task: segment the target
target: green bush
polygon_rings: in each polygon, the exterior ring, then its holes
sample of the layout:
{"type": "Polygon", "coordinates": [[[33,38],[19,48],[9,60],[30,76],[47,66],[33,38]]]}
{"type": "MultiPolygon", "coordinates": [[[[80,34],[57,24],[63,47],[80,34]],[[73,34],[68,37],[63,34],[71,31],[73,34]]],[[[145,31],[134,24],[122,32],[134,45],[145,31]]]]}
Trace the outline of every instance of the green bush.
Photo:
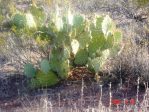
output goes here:
{"type": "Polygon", "coordinates": [[[12,20],[12,23],[16,28],[21,29],[19,28],[24,28],[26,25],[26,20],[25,15],[21,14],[15,14],[12,20]]]}
{"type": "Polygon", "coordinates": [[[38,83],[37,87],[44,86],[50,86],[57,83],[61,79],[66,79],[70,70],[74,66],[86,66],[91,69],[96,73],[98,73],[106,62],[108,58],[117,54],[120,48],[120,44],[122,40],[122,32],[117,29],[115,24],[109,16],[96,16],[90,20],[79,14],[72,15],[70,11],[62,16],[57,11],[54,16],[53,14],[48,22],[48,26],[44,24],[45,18],[45,14],[42,8],[30,6],[29,11],[31,13],[23,13],[17,14],[12,17],[12,25],[17,29],[15,33],[21,29],[21,33],[27,34],[34,39],[40,41],[38,40],[49,42],[46,45],[50,46],[50,53],[48,59],[43,59],[40,63],[40,72],[34,69],[33,65],[27,63],[24,67],[24,72],[27,77],[33,78],[33,83],[38,83]],[[51,75],[45,75],[47,74],[53,74],[51,75]]]}
{"type": "Polygon", "coordinates": [[[59,81],[59,80],[55,73],[51,71],[50,71],[47,73],[46,74],[41,71],[38,70],[35,77],[31,79],[30,87],[32,88],[47,87],[52,86],[58,83],[59,81]]]}

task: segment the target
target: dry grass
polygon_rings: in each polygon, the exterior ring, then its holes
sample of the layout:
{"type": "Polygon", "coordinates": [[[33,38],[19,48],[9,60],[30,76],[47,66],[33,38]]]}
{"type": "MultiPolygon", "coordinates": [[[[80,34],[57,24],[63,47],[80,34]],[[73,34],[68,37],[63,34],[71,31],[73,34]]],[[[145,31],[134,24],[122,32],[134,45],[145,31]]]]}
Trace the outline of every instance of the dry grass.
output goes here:
{"type": "MultiPolygon", "coordinates": [[[[83,96],[76,102],[75,102],[68,106],[64,106],[63,103],[63,102],[65,102],[64,98],[61,102],[61,100],[60,95],[57,95],[58,99],[57,101],[50,100],[50,99],[46,91],[42,96],[41,96],[37,98],[37,97],[33,100],[32,101],[30,100],[26,97],[24,101],[24,99],[21,100],[21,107],[15,108],[11,110],[8,109],[7,111],[6,110],[2,110],[2,112],[144,112],[148,112],[149,110],[149,89],[146,85],[146,92],[145,92],[143,101],[138,101],[140,102],[133,104],[135,105],[128,104],[124,104],[115,106],[112,102],[111,106],[105,106],[99,98],[98,105],[96,104],[89,105],[85,107],[82,105],[81,105],[85,100],[83,96]]],[[[84,92],[82,91],[80,94],[81,94],[84,92]]],[[[121,101],[124,102],[124,99],[121,101]]],[[[104,95],[104,91],[102,94],[104,95]]],[[[69,99],[70,101],[71,103],[71,99],[69,99]]],[[[90,98],[92,98],[91,96],[90,98]]],[[[110,103],[109,101],[108,103],[110,103]]]]}

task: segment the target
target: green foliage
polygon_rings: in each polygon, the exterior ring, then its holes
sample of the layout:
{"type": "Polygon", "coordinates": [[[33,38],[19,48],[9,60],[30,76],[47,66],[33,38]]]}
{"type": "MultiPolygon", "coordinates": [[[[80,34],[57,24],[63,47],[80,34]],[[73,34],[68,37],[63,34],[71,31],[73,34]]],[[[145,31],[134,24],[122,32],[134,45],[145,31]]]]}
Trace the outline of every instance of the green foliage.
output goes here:
{"type": "MultiPolygon", "coordinates": [[[[99,29],[97,30],[102,32],[102,25],[104,18],[103,16],[98,16],[94,19],[96,19],[96,25],[95,23],[96,27],[95,29],[99,29]]],[[[91,27],[91,29],[92,29],[92,28],[91,27]]]]}
{"type": "Polygon", "coordinates": [[[0,25],[1,25],[4,19],[4,18],[0,13],[0,25]]]}
{"type": "Polygon", "coordinates": [[[66,60],[70,58],[70,48],[66,47],[64,47],[63,54],[63,60],[66,60]]]}
{"type": "Polygon", "coordinates": [[[137,4],[137,5],[142,7],[143,6],[147,5],[149,2],[149,0],[133,0],[133,2],[137,4]]]}
{"type": "Polygon", "coordinates": [[[89,66],[87,67],[97,73],[102,69],[102,67],[106,62],[109,57],[117,54],[119,50],[121,41],[122,39],[122,35],[120,31],[118,31],[114,24],[112,20],[109,16],[99,17],[101,16],[97,16],[93,19],[95,19],[95,24],[92,20],[88,20],[83,17],[83,16],[79,15],[75,15],[74,17],[73,15],[73,23],[69,22],[69,21],[67,17],[60,18],[63,22],[64,23],[60,30],[59,27],[58,29],[57,23],[53,23],[51,22],[48,27],[49,29],[45,27],[41,28],[39,32],[42,32],[40,36],[47,37],[51,38],[51,54],[49,58],[49,62],[48,60],[42,60],[41,64],[42,75],[39,75],[40,72],[35,76],[38,77],[38,80],[33,79],[34,81],[32,82],[39,84],[39,86],[44,86],[48,83],[43,83],[44,82],[46,82],[44,78],[47,78],[48,76],[42,74],[47,74],[50,70],[56,73],[60,79],[66,79],[70,70],[70,66],[74,65],[70,65],[72,61],[77,66],[89,66]],[[76,54],[73,53],[71,43],[73,39],[77,40],[79,45],[76,49],[76,54]],[[39,82],[43,82],[41,83],[37,83],[39,82]]]}
{"type": "Polygon", "coordinates": [[[24,28],[26,25],[26,19],[24,15],[22,14],[15,14],[12,20],[12,23],[16,28],[21,29],[19,28],[24,28]]]}
{"type": "Polygon", "coordinates": [[[101,64],[100,66],[101,61],[100,57],[94,57],[96,58],[91,58],[93,59],[89,58],[89,63],[88,61],[89,67],[89,69],[94,70],[97,74],[100,70],[101,64]]]}
{"type": "Polygon", "coordinates": [[[65,48],[65,50],[61,48],[57,48],[56,50],[56,48],[52,50],[52,53],[50,57],[50,64],[51,70],[52,70],[57,73],[59,77],[63,79],[67,78],[69,70],[70,70],[69,63],[69,59],[68,61],[69,55],[68,49],[67,51],[65,48]]]}
{"type": "Polygon", "coordinates": [[[113,34],[115,41],[114,39],[115,43],[119,44],[122,40],[122,33],[119,31],[114,32],[114,36],[113,34]]]}
{"type": "Polygon", "coordinates": [[[43,59],[40,64],[41,69],[43,72],[43,73],[47,74],[48,73],[50,69],[50,65],[48,60],[44,59],[43,59]]]}
{"type": "MultiPolygon", "coordinates": [[[[100,57],[100,65],[103,66],[106,62],[107,58],[108,59],[110,55],[110,51],[111,50],[107,49],[103,51],[102,52],[102,53],[100,57]]],[[[116,54],[117,54],[117,53],[116,52],[116,54]]]]}
{"type": "Polygon", "coordinates": [[[120,31],[117,31],[117,29],[111,18],[108,16],[104,16],[106,17],[96,17],[96,24],[91,23],[90,28],[92,38],[88,46],[88,50],[89,56],[88,64],[89,68],[94,70],[95,72],[99,72],[104,64],[106,63],[106,60],[110,57],[108,56],[113,56],[117,54],[119,50],[121,41],[122,39],[122,35],[120,31]],[[114,55],[111,55],[112,54],[114,55]]]}
{"type": "Polygon", "coordinates": [[[70,70],[69,60],[64,60],[66,61],[61,61],[59,65],[60,66],[56,66],[59,68],[57,72],[60,78],[62,79],[66,79],[68,77],[68,73],[70,70]]]}
{"type": "Polygon", "coordinates": [[[75,15],[73,18],[73,27],[75,27],[77,29],[81,29],[82,27],[80,26],[83,26],[84,20],[83,16],[79,15],[75,15]]]}
{"type": "Polygon", "coordinates": [[[113,47],[115,41],[116,44],[116,38],[115,40],[113,34],[109,34],[104,45],[104,49],[108,49],[113,47]]]}
{"type": "Polygon", "coordinates": [[[74,63],[79,66],[85,66],[87,64],[88,58],[88,51],[87,53],[86,49],[80,49],[75,56],[75,58],[74,63]]]}
{"type": "Polygon", "coordinates": [[[28,63],[24,65],[24,73],[27,77],[32,78],[35,76],[36,72],[36,71],[32,64],[28,63]]]}
{"type": "Polygon", "coordinates": [[[31,84],[31,88],[32,88],[47,87],[52,86],[58,83],[59,81],[59,80],[55,73],[51,71],[50,71],[46,74],[41,71],[37,71],[37,73],[35,77],[36,78],[32,78],[31,82],[30,86],[31,84]]]}
{"type": "Polygon", "coordinates": [[[106,62],[109,57],[117,54],[119,50],[121,44],[122,36],[121,32],[117,29],[111,18],[108,16],[96,16],[90,20],[79,14],[74,15],[69,11],[62,16],[57,12],[52,15],[49,21],[45,25],[46,19],[46,15],[43,9],[34,5],[29,8],[28,13],[23,13],[15,14],[12,18],[12,29],[14,29],[14,33],[17,34],[17,29],[20,31],[19,34],[25,34],[29,36],[34,38],[39,44],[50,46],[50,53],[49,60],[43,59],[40,63],[40,71],[36,72],[32,64],[26,64],[24,67],[24,72],[27,77],[32,77],[33,79],[32,81],[35,87],[47,86],[45,85],[50,86],[57,83],[61,79],[66,79],[70,70],[72,66],[87,66],[95,72],[99,72],[102,68],[102,67],[106,62]],[[76,44],[72,47],[73,40],[76,44]],[[75,48],[75,52],[73,51],[75,48]]]}
{"type": "Polygon", "coordinates": [[[88,59],[88,66],[90,70],[92,70],[97,73],[101,70],[101,68],[106,62],[106,61],[108,58],[110,54],[109,50],[108,49],[103,51],[99,50],[95,53],[97,54],[94,53],[91,58],[90,56],[88,59]]]}
{"type": "Polygon", "coordinates": [[[7,36],[6,34],[1,32],[0,35],[0,46],[1,46],[5,45],[7,36]]]}
{"type": "Polygon", "coordinates": [[[92,33],[92,38],[90,42],[88,47],[89,55],[91,56],[95,53],[96,53],[97,50],[104,49],[104,46],[106,42],[106,38],[105,40],[103,33],[101,33],[98,31],[92,31],[91,35],[92,33]]]}
{"type": "Polygon", "coordinates": [[[81,50],[82,49],[86,48],[89,43],[91,39],[90,33],[86,31],[86,32],[81,33],[78,37],[75,38],[78,40],[81,50]]]}
{"type": "Polygon", "coordinates": [[[46,40],[47,41],[52,40],[52,34],[49,28],[45,26],[41,26],[43,27],[38,27],[38,29],[36,30],[41,31],[37,33],[33,36],[37,39],[38,38],[41,40],[46,40]]]}
{"type": "Polygon", "coordinates": [[[43,25],[46,18],[44,11],[42,8],[35,6],[31,6],[30,9],[29,9],[34,18],[37,25],[39,26],[43,25]]]}

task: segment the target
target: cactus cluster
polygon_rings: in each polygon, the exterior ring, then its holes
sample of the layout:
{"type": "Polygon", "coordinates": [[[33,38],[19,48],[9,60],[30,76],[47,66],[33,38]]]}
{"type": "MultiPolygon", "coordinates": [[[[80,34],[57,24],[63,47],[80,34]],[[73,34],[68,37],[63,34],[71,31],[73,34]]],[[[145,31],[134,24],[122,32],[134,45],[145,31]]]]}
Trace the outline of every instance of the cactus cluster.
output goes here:
{"type": "Polygon", "coordinates": [[[83,36],[80,34],[76,39],[78,40],[79,44],[79,49],[74,58],[74,61],[76,65],[88,66],[90,70],[91,69],[95,71],[96,73],[100,71],[102,69],[100,69],[105,63],[110,56],[113,56],[117,54],[121,47],[120,48],[120,44],[122,40],[122,35],[121,31],[118,30],[115,25],[111,18],[108,16],[97,16],[93,19],[95,20],[83,20],[86,21],[84,28],[82,31],[83,36]],[[83,41],[82,39],[83,37],[83,41]]]}
{"type": "Polygon", "coordinates": [[[24,67],[24,72],[26,76],[32,78],[33,85],[42,86],[50,86],[57,83],[61,79],[66,79],[70,70],[72,66],[86,66],[90,69],[97,73],[101,70],[101,68],[109,57],[110,56],[116,55],[120,48],[120,44],[122,39],[122,35],[120,31],[116,27],[116,26],[112,20],[109,16],[96,16],[91,20],[86,18],[82,15],[78,14],[73,15],[70,11],[63,16],[59,15],[59,12],[55,12],[57,13],[51,17],[50,21],[45,26],[45,17],[44,11],[40,8],[33,6],[32,5],[30,9],[30,13],[24,14],[17,14],[13,16],[12,23],[15,28],[20,28],[25,29],[24,31],[26,34],[26,31],[36,39],[40,39],[49,42],[50,50],[51,48],[50,56],[40,62],[40,68],[35,69],[32,64],[26,64],[24,67]],[[23,16],[26,15],[26,19],[25,16],[23,16]],[[30,23],[30,25],[27,24],[30,23]]]}

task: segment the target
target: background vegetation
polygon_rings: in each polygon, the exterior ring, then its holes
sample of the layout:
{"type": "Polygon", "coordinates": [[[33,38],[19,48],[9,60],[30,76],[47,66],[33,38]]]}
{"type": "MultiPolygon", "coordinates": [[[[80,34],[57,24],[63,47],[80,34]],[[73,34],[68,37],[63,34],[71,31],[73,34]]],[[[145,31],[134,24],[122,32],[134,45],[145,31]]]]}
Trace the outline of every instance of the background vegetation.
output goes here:
{"type": "MultiPolygon", "coordinates": [[[[149,45],[148,38],[149,31],[148,20],[149,9],[148,8],[148,0],[120,0],[116,2],[113,0],[99,0],[101,1],[93,0],[86,0],[85,2],[82,0],[67,0],[63,1],[55,0],[46,0],[42,1],[38,0],[18,1],[14,0],[1,0],[0,3],[0,58],[0,72],[1,74],[10,70],[9,74],[13,72],[25,75],[29,81],[30,86],[34,88],[39,88],[54,85],[62,80],[66,79],[70,80],[74,73],[79,74],[83,77],[82,68],[84,66],[90,70],[98,84],[109,85],[111,81],[113,84],[117,84],[118,88],[122,88],[121,90],[128,91],[126,90],[132,87],[137,86],[141,83],[142,85],[149,80],[148,74],[149,70],[148,61],[149,54],[148,49],[149,45]],[[11,69],[7,67],[11,65],[11,69]],[[82,72],[78,72],[81,68],[82,72]],[[139,84],[137,83],[139,78],[139,84]]],[[[81,95],[85,95],[82,91],[81,95]]],[[[144,101],[148,101],[147,97],[144,101]]],[[[111,109],[107,108],[107,112],[111,109]]],[[[46,107],[49,104],[45,104],[46,107]]],[[[138,92],[136,96],[137,98],[138,92]]]]}

